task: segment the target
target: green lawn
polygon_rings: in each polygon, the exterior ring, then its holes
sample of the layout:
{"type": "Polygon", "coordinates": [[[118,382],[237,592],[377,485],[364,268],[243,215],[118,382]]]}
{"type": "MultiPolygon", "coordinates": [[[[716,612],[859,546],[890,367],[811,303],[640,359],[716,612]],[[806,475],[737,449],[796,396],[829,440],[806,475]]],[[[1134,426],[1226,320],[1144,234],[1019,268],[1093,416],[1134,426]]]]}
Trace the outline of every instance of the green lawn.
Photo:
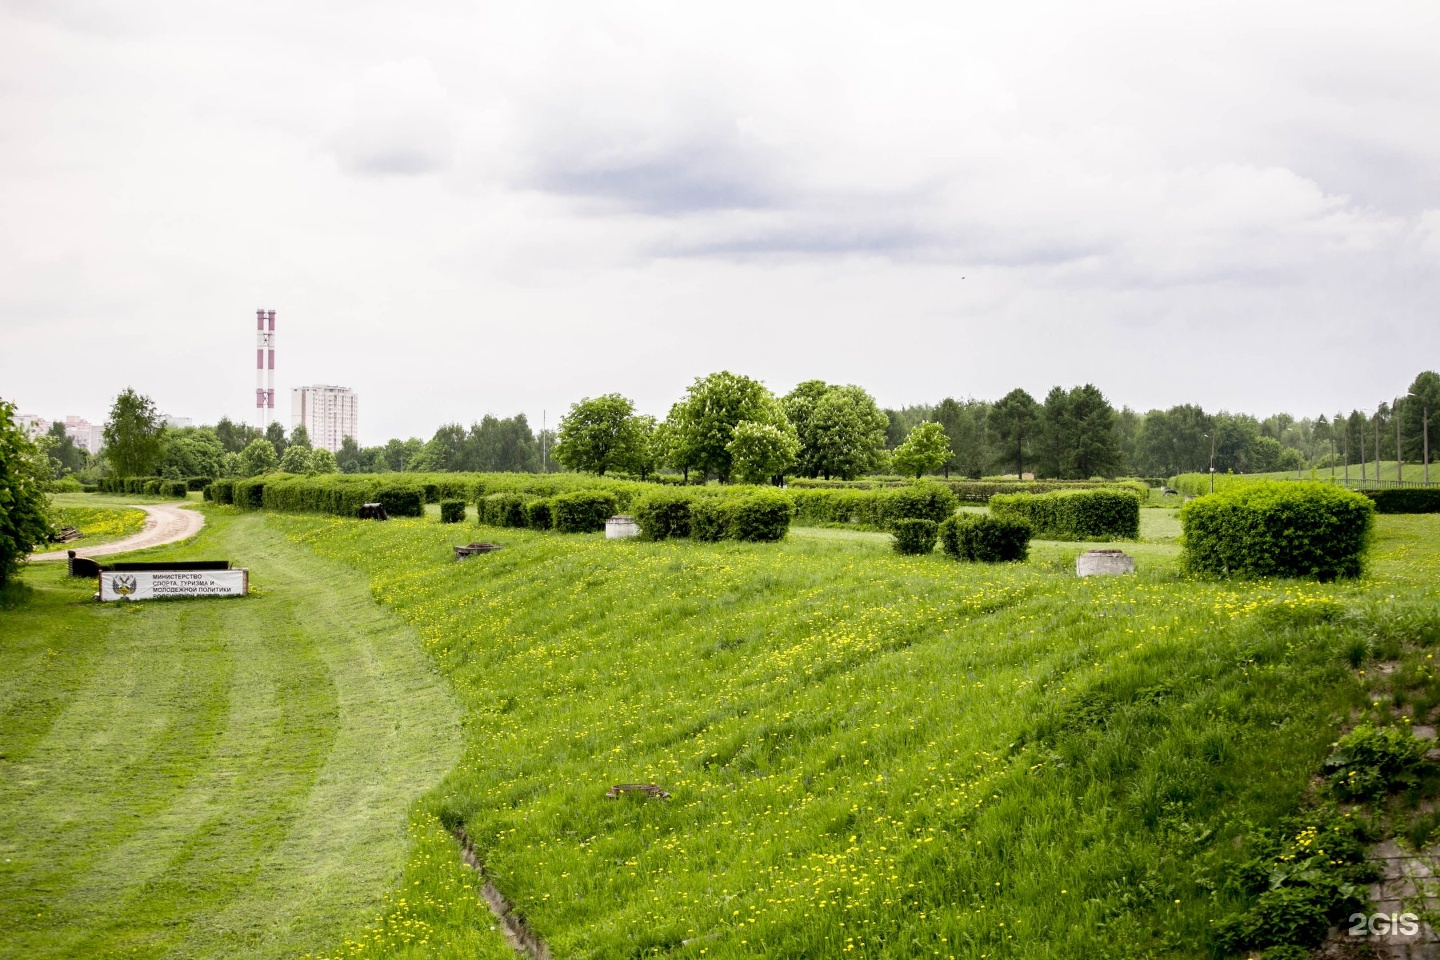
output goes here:
{"type": "MultiPolygon", "coordinates": [[[[1263,848],[1262,829],[1300,811],[1343,720],[1366,706],[1366,679],[1353,668],[1383,638],[1388,657],[1422,659],[1440,621],[1431,591],[1440,544],[1440,518],[1385,516],[1373,577],[1357,584],[1191,582],[1179,575],[1172,528],[1151,528],[1156,543],[1122,544],[1139,562],[1136,577],[1075,579],[1072,560],[1089,545],[1037,542],[1026,566],[972,566],[892,554],[885,534],[801,528],[780,545],[645,543],[405,520],[382,524],[277,515],[269,522],[326,556],[364,570],[377,597],[412,625],[467,704],[466,757],[425,804],[425,815],[466,828],[493,875],[559,957],[687,956],[1192,957],[1209,949],[1218,923],[1254,906],[1238,879],[1241,862],[1263,848]],[[653,782],[672,792],[672,800],[605,799],[611,784],[653,782]],[[448,545],[478,538],[504,542],[502,552],[455,562],[448,545]]],[[[449,867],[412,857],[405,884],[422,896],[390,911],[388,925],[424,924],[437,957],[470,956],[473,928],[447,906],[449,867]]],[[[396,941],[382,937],[349,947],[346,956],[404,956],[396,941]]]]}
{"type": "Polygon", "coordinates": [[[252,569],[257,597],[98,607],[55,569],[28,570],[29,602],[0,613],[0,930],[0,957],[509,957],[449,831],[463,826],[493,878],[557,957],[1181,957],[1211,953],[1217,928],[1255,907],[1244,862],[1271,856],[1276,830],[1309,807],[1329,744],[1352,718],[1435,720],[1440,687],[1428,657],[1440,639],[1440,517],[1382,516],[1371,575],[1357,583],[1200,583],[1179,574],[1172,513],[1149,510],[1134,577],[1076,579],[1073,561],[1089,544],[1035,542],[1028,564],[988,566],[893,554],[887,534],[799,528],[782,544],[647,543],[411,520],[377,523],[206,507],[210,522],[196,543],[151,554],[234,557],[252,569]],[[605,798],[618,783],[658,783],[671,799],[605,798]],[[456,562],[449,545],[478,538],[504,543],[500,552],[456,562]],[[1392,689],[1379,696],[1364,670],[1383,657],[1392,689]]]}
{"type": "Polygon", "coordinates": [[[192,546],[149,551],[146,557],[226,557],[251,568],[256,595],[246,599],[97,605],[89,601],[94,581],[65,579],[62,564],[27,569],[21,602],[0,613],[0,928],[0,957],[289,957],[333,944],[377,913],[397,890],[400,864],[428,842],[409,817],[412,802],[454,764],[460,741],[456,703],[404,624],[371,602],[363,579],[276,536],[261,516],[214,515],[192,546]]]}

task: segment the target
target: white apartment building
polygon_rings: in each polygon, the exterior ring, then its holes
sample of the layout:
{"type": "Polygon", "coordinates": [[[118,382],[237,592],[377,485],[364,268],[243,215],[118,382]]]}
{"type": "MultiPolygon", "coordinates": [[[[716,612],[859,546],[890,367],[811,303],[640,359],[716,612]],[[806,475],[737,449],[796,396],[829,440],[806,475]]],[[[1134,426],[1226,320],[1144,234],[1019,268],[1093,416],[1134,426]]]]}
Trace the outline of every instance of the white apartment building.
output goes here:
{"type": "Polygon", "coordinates": [[[358,439],[358,396],[348,387],[318,384],[292,389],[292,407],[291,428],[304,424],[314,448],[324,448],[337,453],[345,436],[358,439]]]}
{"type": "Polygon", "coordinates": [[[98,454],[103,446],[103,425],[96,425],[84,418],[72,415],[66,417],[65,426],[65,434],[71,438],[75,445],[93,455],[98,454]]]}
{"type": "Polygon", "coordinates": [[[33,439],[48,432],[51,425],[50,421],[37,415],[21,413],[14,416],[13,420],[27,436],[33,439]]]}

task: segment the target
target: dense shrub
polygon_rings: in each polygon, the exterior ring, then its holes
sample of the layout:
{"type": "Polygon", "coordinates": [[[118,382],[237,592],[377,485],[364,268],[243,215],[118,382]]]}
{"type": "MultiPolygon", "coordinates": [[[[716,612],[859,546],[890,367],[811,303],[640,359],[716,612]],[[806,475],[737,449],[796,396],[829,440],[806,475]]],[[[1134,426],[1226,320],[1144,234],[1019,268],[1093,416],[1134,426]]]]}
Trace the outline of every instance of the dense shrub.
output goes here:
{"type": "Polygon", "coordinates": [[[885,521],[892,526],[901,519],[924,519],[938,524],[953,515],[958,506],[957,496],[946,487],[935,483],[917,483],[912,486],[891,491],[886,495],[883,508],[885,521]]]}
{"type": "Polygon", "coordinates": [[[245,510],[256,510],[263,509],[267,478],[264,474],[256,477],[240,479],[235,481],[233,489],[233,502],[235,506],[245,510]]]}
{"type": "Polygon", "coordinates": [[[189,477],[184,480],[188,492],[202,491],[212,480],[208,477],[189,477]]]}
{"type": "Polygon", "coordinates": [[[979,514],[965,513],[950,518],[940,525],[939,534],[943,551],[955,560],[977,562],[1020,562],[1027,559],[1031,528],[1025,520],[979,514]]]}
{"type": "Polygon", "coordinates": [[[234,486],[236,482],[232,479],[223,478],[213,481],[206,489],[204,498],[220,504],[234,504],[234,486]]]}
{"type": "Polygon", "coordinates": [[[729,502],[728,498],[712,497],[695,497],[690,504],[690,534],[693,539],[709,542],[715,542],[725,539],[729,525],[729,502]]]}
{"type": "Polygon", "coordinates": [[[73,476],[67,476],[62,478],[49,481],[46,485],[47,492],[58,493],[75,493],[82,492],[83,486],[80,480],[73,476]]]}
{"type": "Polygon", "coordinates": [[[603,531],[607,520],[618,513],[618,498],[607,490],[597,489],[593,490],[583,490],[557,495],[552,500],[553,528],[562,533],[582,533],[603,531]]]}
{"type": "Polygon", "coordinates": [[[1418,770],[1425,758],[1429,743],[1414,736],[1409,730],[1392,727],[1377,728],[1368,724],[1361,724],[1334,744],[1334,751],[1326,762],[1327,775],[1332,788],[1342,800],[1354,800],[1376,798],[1414,784],[1418,781],[1418,770]]]}
{"type": "Polygon", "coordinates": [[[1360,575],[1371,536],[1375,506],[1368,497],[1328,484],[1315,482],[1277,481],[1237,485],[1185,503],[1181,509],[1183,561],[1187,571],[1206,576],[1302,576],[1327,580],[1360,575]]]}
{"type": "Polygon", "coordinates": [[[417,487],[403,487],[397,486],[378,490],[375,495],[375,501],[381,504],[389,517],[424,517],[423,492],[417,487]]]}
{"type": "Polygon", "coordinates": [[[725,502],[727,512],[724,535],[726,539],[754,542],[776,542],[786,537],[794,511],[793,504],[789,498],[778,492],[761,491],[750,495],[727,498],[725,502]]]}
{"type": "Polygon", "coordinates": [[[1040,539],[1079,541],[1091,541],[1138,538],[1141,500],[1137,494],[1128,491],[1096,489],[1038,494],[1019,494],[997,495],[990,499],[990,509],[994,516],[1026,521],[1032,529],[1032,535],[1040,539]]]}
{"type": "MultiPolygon", "coordinates": [[[[1138,479],[1112,480],[1053,480],[1023,481],[1011,479],[980,480],[929,478],[925,482],[943,486],[948,489],[961,501],[985,502],[996,493],[1041,493],[1065,490],[1088,489],[1108,489],[1131,490],[1143,496],[1149,492],[1146,481],[1138,479]]],[[[825,489],[829,490],[868,491],[911,486],[913,480],[895,477],[872,477],[851,481],[798,478],[789,481],[789,487],[793,490],[825,489]]]]}
{"type": "Polygon", "coordinates": [[[553,529],[554,525],[553,507],[551,498],[540,497],[530,501],[525,505],[526,525],[531,529],[544,531],[553,529]]]}
{"type": "Polygon", "coordinates": [[[1415,514],[1440,512],[1440,488],[1399,488],[1382,490],[1364,491],[1364,495],[1374,501],[1377,513],[1390,514],[1415,514]]]}
{"type": "Polygon", "coordinates": [[[932,520],[921,518],[901,518],[893,522],[893,549],[898,553],[908,555],[927,555],[933,552],[937,538],[939,524],[932,520]]]}
{"type": "Polygon", "coordinates": [[[656,541],[676,537],[689,537],[691,533],[691,503],[695,496],[680,490],[658,490],[635,500],[629,509],[640,530],[640,535],[643,539],[656,541]]]}
{"type": "Polygon", "coordinates": [[[144,482],[141,492],[146,495],[155,496],[161,495],[161,485],[165,482],[157,478],[148,480],[144,482]]]}
{"type": "Polygon", "coordinates": [[[491,526],[521,528],[528,526],[526,506],[532,498],[523,494],[502,492],[485,495],[476,503],[480,523],[491,526]]]}
{"type": "Polygon", "coordinates": [[[189,488],[187,482],[179,479],[175,481],[163,481],[160,485],[159,494],[165,498],[186,499],[189,488]]]}
{"type": "Polygon", "coordinates": [[[458,523],[464,521],[466,513],[466,504],[464,500],[456,499],[448,499],[440,502],[440,522],[445,523],[458,523]]]}

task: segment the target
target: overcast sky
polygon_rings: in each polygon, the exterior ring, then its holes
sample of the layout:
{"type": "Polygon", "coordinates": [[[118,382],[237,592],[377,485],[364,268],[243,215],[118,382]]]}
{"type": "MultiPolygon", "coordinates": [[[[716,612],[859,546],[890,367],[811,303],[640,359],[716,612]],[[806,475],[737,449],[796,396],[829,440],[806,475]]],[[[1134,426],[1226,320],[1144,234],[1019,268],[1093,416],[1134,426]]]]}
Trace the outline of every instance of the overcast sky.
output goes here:
{"type": "Polygon", "coordinates": [[[169,413],[254,420],[254,309],[277,310],[277,417],[289,426],[289,387],[323,381],[359,391],[362,444],[520,410],[552,424],[578,398],[618,390],[660,416],[695,377],[727,367],[785,392],[803,378],[862,384],[887,406],[1095,382],[1117,404],[1310,413],[1374,406],[1440,358],[1440,3],[828,3],[391,3],[0,0],[0,394],[28,413],[103,417],[115,392],[131,384],[169,413]]]}

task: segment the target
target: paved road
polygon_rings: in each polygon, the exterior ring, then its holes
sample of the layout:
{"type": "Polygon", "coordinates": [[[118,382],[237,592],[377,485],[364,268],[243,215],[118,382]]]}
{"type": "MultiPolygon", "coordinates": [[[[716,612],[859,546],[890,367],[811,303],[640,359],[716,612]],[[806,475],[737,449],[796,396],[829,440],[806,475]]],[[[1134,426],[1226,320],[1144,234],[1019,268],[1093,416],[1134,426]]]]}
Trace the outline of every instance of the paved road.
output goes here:
{"type": "Polygon", "coordinates": [[[29,560],[35,562],[67,559],[67,550],[74,549],[78,556],[91,557],[127,552],[188,539],[197,534],[204,524],[204,516],[194,510],[184,509],[178,504],[142,505],[134,505],[147,513],[146,526],[141,532],[121,540],[89,548],[85,548],[83,539],[61,550],[32,555],[29,560]]]}

